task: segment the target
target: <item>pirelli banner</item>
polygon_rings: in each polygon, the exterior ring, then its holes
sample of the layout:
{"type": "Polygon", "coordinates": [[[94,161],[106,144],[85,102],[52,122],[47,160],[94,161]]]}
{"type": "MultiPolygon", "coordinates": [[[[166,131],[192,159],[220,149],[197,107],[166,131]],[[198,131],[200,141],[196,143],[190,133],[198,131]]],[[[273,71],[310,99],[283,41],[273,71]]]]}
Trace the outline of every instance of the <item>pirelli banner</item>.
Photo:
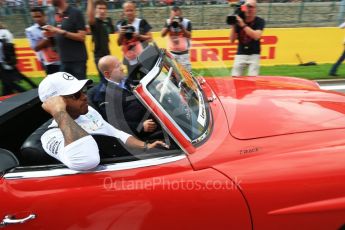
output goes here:
{"type": "MultiPolygon", "coordinates": [[[[333,63],[341,53],[343,49],[343,40],[344,32],[337,28],[270,28],[265,30],[261,42],[262,46],[261,61],[261,65],[291,65],[300,64],[300,61],[306,62],[313,61],[320,63],[333,63]],[[296,56],[300,56],[301,60],[296,56]]],[[[202,30],[200,31],[193,31],[192,37],[191,58],[192,67],[196,69],[205,68],[228,68],[232,66],[237,47],[237,43],[230,43],[229,38],[230,30],[202,30]]],[[[18,60],[18,66],[21,71],[28,76],[35,77],[44,76],[44,73],[33,51],[29,46],[27,39],[15,39],[18,60]]],[[[97,74],[93,58],[93,45],[90,37],[88,37],[86,42],[88,50],[88,74],[97,74]]],[[[121,49],[116,44],[117,35],[112,35],[110,46],[112,54],[122,59],[121,49]]],[[[154,33],[154,39],[159,47],[166,48],[167,42],[165,38],[161,38],[159,33],[154,33]]]]}

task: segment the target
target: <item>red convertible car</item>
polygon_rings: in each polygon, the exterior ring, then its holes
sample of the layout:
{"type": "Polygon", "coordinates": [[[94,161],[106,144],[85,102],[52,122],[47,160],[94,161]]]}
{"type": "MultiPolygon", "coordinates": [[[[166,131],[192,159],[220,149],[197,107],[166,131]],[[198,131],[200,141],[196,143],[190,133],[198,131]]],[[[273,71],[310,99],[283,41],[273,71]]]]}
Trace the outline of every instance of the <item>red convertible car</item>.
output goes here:
{"type": "Polygon", "coordinates": [[[39,138],[49,117],[42,109],[35,90],[20,94],[0,102],[0,226],[6,229],[170,229],[264,229],[314,229],[345,229],[345,94],[321,90],[316,83],[302,79],[281,77],[239,77],[213,78],[193,77],[187,72],[165,51],[159,51],[159,56],[146,61],[139,60],[146,69],[144,76],[134,91],[135,95],[151,112],[163,128],[164,139],[172,148],[132,154],[129,150],[126,154],[112,156],[102,157],[100,166],[93,171],[79,172],[68,169],[41,152],[39,138]]]}

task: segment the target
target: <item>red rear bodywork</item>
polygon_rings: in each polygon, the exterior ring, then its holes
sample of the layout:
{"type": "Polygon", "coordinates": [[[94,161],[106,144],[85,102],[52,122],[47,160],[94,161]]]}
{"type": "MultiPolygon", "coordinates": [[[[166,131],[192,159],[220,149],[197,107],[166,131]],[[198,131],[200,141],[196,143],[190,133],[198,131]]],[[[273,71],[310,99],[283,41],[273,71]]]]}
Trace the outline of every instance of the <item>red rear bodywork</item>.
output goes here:
{"type": "Polygon", "coordinates": [[[233,78],[208,79],[203,87],[212,89],[213,93],[217,95],[217,99],[210,103],[215,121],[214,128],[209,141],[197,148],[196,152],[189,156],[194,168],[198,170],[211,167],[227,176],[238,185],[248,203],[252,218],[254,229],[339,229],[345,222],[345,95],[333,92],[321,91],[316,84],[309,82],[305,85],[304,80],[280,78],[273,80],[262,77],[233,78]],[[223,126],[229,126],[226,132],[223,126]]]}

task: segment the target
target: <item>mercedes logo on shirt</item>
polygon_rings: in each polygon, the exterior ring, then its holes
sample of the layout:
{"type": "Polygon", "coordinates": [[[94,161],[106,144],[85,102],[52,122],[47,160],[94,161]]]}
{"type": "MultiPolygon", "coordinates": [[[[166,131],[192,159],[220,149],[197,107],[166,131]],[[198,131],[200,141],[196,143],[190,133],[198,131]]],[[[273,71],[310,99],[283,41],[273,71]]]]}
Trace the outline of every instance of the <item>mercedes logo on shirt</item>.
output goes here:
{"type": "Polygon", "coordinates": [[[73,80],[74,78],[75,77],[67,73],[63,73],[63,78],[67,80],[73,80]]]}

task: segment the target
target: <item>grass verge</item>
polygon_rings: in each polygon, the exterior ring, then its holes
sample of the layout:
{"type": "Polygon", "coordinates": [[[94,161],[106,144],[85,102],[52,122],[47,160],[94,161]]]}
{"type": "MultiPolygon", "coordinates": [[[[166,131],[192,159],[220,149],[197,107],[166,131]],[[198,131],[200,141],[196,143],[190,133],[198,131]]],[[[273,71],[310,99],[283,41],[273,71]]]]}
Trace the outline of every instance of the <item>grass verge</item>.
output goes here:
{"type": "MultiPolygon", "coordinates": [[[[320,65],[310,66],[289,65],[269,66],[262,66],[260,71],[260,75],[265,76],[285,76],[298,77],[313,80],[322,79],[326,79],[335,78],[328,76],[329,71],[333,64],[318,64],[320,65]]],[[[209,77],[226,77],[231,76],[231,68],[211,68],[207,69],[195,69],[194,72],[198,75],[209,77]]],[[[340,67],[338,73],[341,76],[337,78],[345,78],[345,68],[340,67]]],[[[92,75],[87,77],[95,81],[93,82],[98,82],[99,80],[98,76],[92,75]]],[[[35,78],[31,78],[34,82],[38,84],[44,78],[40,77],[35,78]]],[[[30,90],[30,87],[24,82],[19,84],[26,88],[30,90]]],[[[0,96],[2,91],[0,85],[0,96]]]]}

